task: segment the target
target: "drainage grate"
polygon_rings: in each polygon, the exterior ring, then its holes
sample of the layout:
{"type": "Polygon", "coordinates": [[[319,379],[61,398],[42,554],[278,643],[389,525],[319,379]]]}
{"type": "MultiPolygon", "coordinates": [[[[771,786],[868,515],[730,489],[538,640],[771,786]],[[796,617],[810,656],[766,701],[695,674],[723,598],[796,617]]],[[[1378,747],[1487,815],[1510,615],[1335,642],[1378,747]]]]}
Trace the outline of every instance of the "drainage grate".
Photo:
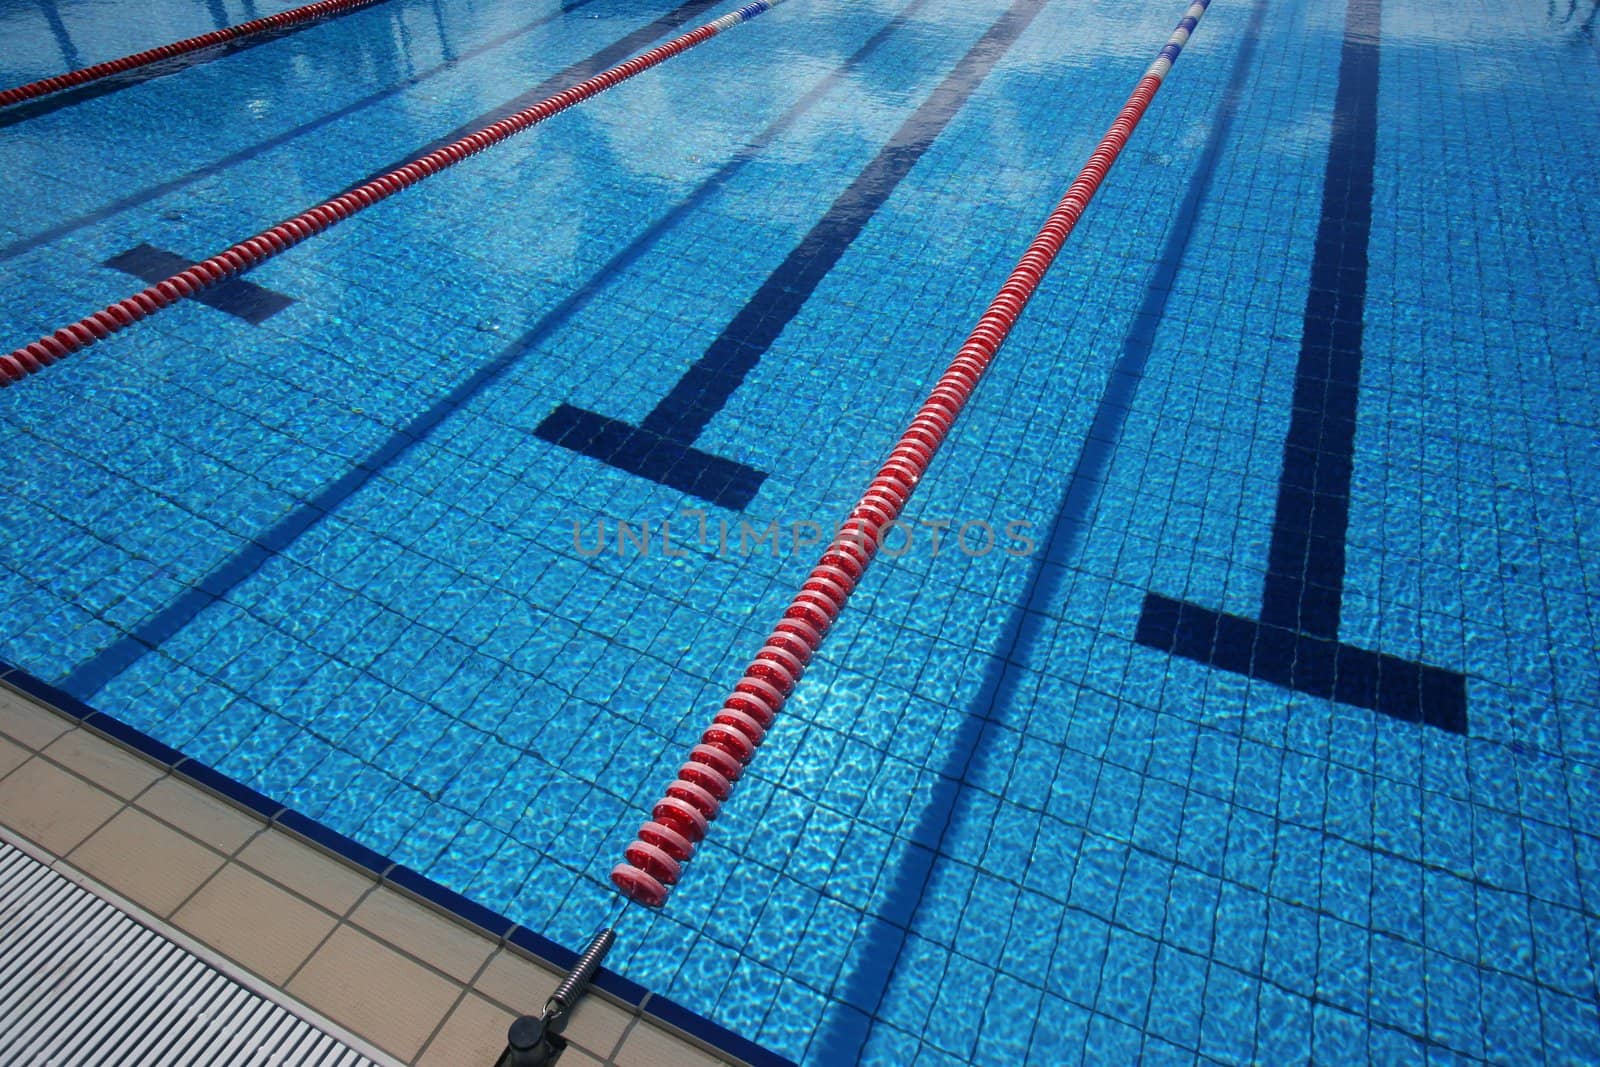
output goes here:
{"type": "Polygon", "coordinates": [[[4,840],[0,840],[0,1063],[42,1067],[83,1063],[216,1065],[289,1065],[313,1067],[378,1067],[374,1061],[229,976],[4,840]]]}

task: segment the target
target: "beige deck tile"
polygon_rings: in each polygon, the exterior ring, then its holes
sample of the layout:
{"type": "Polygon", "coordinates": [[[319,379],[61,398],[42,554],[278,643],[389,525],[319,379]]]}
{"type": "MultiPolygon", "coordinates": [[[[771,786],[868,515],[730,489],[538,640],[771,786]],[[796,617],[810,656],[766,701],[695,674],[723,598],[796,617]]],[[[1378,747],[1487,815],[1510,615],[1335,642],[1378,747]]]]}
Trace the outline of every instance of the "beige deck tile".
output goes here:
{"type": "Polygon", "coordinates": [[[252,840],[238,855],[239,860],[342,917],[375,883],[374,878],[356,870],[282,830],[272,829],[252,840]]]}
{"type": "MultiPolygon", "coordinates": [[[[591,993],[578,1002],[563,1033],[564,1037],[574,1045],[603,1058],[609,1057],[617,1047],[618,1043],[633,1017],[632,1011],[591,993]]],[[[535,1014],[543,1010],[542,1000],[530,1010],[535,1014]]]]}
{"type": "Polygon", "coordinates": [[[363,899],[349,919],[376,936],[422,959],[464,983],[471,981],[495,947],[489,939],[389,888],[381,888],[363,899]]]}
{"type": "Polygon", "coordinates": [[[564,976],[548,967],[535,963],[518,953],[502,948],[496,954],[475,982],[475,989],[516,1013],[539,1014],[549,996],[556,988],[564,976]]]}
{"type": "Polygon", "coordinates": [[[31,751],[4,737],[0,737],[0,778],[4,777],[17,767],[28,760],[32,755],[31,751]]]}
{"type": "Polygon", "coordinates": [[[39,751],[75,725],[65,718],[42,707],[30,698],[17,693],[0,682],[0,733],[6,734],[26,747],[39,751]]]}
{"type": "Polygon", "coordinates": [[[728,1062],[704,1050],[677,1035],[663,1030],[645,1020],[641,1020],[627,1035],[615,1058],[616,1067],[723,1067],[728,1062]]]}
{"type": "Polygon", "coordinates": [[[169,776],[157,782],[137,798],[136,806],[195,837],[230,855],[263,828],[264,824],[180,778],[169,776]]]}
{"type": "Polygon", "coordinates": [[[68,862],[104,883],[108,887],[160,916],[167,916],[190,896],[224,862],[224,857],[137,810],[126,807],[67,856],[68,862]]]}
{"type": "Polygon", "coordinates": [[[131,753],[127,750],[85,729],[68,731],[44,749],[43,754],[111,792],[126,799],[133,798],[166,773],[163,769],[131,753]]]}
{"type": "Polygon", "coordinates": [[[422,1045],[444,1019],[459,994],[460,987],[349,925],[341,925],[286,986],[288,993],[407,1062],[416,1057],[422,1045]]]}
{"type": "Polygon", "coordinates": [[[571,1045],[562,1053],[558,1062],[560,1067],[603,1067],[609,1062],[593,1055],[576,1045],[571,1045]]]}
{"type": "Polygon", "coordinates": [[[114,814],[122,804],[120,800],[60,768],[41,759],[32,759],[0,781],[0,815],[7,826],[57,855],[65,855],[114,814]]]}
{"type": "Polygon", "coordinates": [[[171,921],[218,951],[270,981],[282,985],[307,958],[334,926],[336,919],[248,870],[230,863],[174,914],[171,921]]]}
{"type": "MultiPolygon", "coordinates": [[[[564,976],[515,952],[502,948],[496,953],[475,983],[475,989],[516,1013],[540,1014],[548,998],[564,976]]],[[[632,1012],[592,993],[580,1001],[563,1034],[575,1046],[561,1058],[563,1065],[580,1048],[602,1060],[609,1057],[632,1017],[632,1012]]]]}
{"type": "MultiPolygon", "coordinates": [[[[442,1028],[427,1045],[417,1063],[418,1067],[464,1067],[468,1065],[491,1067],[506,1046],[507,1030],[516,1016],[476,994],[469,993],[452,1012],[442,1028]]],[[[564,1055],[561,1061],[564,1067],[568,1062],[564,1055]]]]}

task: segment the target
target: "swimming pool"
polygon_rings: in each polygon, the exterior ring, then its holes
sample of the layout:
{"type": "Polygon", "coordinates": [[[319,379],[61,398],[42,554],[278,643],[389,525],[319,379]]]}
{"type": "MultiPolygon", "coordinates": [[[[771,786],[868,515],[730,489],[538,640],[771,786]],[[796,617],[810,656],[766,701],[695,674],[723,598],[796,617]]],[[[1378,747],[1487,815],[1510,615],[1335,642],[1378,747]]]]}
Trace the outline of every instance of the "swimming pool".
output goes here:
{"type": "MultiPolygon", "coordinates": [[[[627,910],[610,966],[776,1051],[804,1062],[1067,1062],[1086,1059],[1591,1061],[1600,1056],[1594,964],[1600,948],[1600,645],[1597,438],[1597,53],[1584,6],[1218,0],[909,509],[664,911],[627,910]]],[[[840,519],[1182,12],[1166,3],[794,1],[272,260],[221,301],[183,303],[0,394],[0,658],[571,947],[619,911],[605,874],[813,561],[805,540],[840,519]],[[672,463],[596,446],[586,426],[671,427],[672,463]],[[697,403],[676,403],[695,364],[722,352],[697,403]]],[[[207,256],[473,123],[737,5],[601,0],[526,5],[389,1],[226,56],[0,121],[0,240],[7,350],[135,290],[139,272],[207,256]]],[[[271,11],[225,0],[155,15],[119,5],[0,2],[0,80],[14,84],[271,11]]]]}

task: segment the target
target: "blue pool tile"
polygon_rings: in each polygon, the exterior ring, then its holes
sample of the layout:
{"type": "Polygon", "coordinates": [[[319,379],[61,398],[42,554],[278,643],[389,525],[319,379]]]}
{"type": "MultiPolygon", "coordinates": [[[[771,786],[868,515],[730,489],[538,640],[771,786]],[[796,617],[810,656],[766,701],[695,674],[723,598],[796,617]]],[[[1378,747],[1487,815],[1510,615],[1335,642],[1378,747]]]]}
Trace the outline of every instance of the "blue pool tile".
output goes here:
{"type": "Polygon", "coordinates": [[[1222,883],[1215,914],[1215,959],[1246,972],[1260,974],[1267,940],[1269,905],[1268,898],[1260,893],[1228,883],[1222,883]]]}
{"type": "Polygon", "coordinates": [[[1271,985],[1262,985],[1259,990],[1255,1059],[1265,1062],[1305,1062],[1313,1049],[1312,1006],[1307,1000],[1271,985]]]}
{"type": "Polygon", "coordinates": [[[923,1045],[920,1038],[887,1022],[872,1026],[861,1057],[865,1061],[910,1063],[923,1045]]]}
{"type": "Polygon", "coordinates": [[[1265,977],[1302,996],[1309,997],[1314,993],[1318,918],[1315,912],[1305,908],[1271,899],[1269,905],[1263,969],[1265,977]]]}
{"type": "Polygon", "coordinates": [[[1414,943],[1382,934],[1374,934],[1371,946],[1371,972],[1368,1010],[1373,1018],[1410,1033],[1425,1033],[1426,990],[1423,949],[1414,943]]]}
{"type": "Polygon", "coordinates": [[[1193,1050],[1172,1043],[1147,1033],[1138,1059],[1143,1063],[1166,1064],[1192,1064],[1195,1060],[1195,1054],[1193,1050]]]}
{"type": "Polygon", "coordinates": [[[1107,954],[1111,927],[1104,920],[1078,909],[1068,908],[1063,913],[1055,938],[1057,944],[1068,946],[1067,950],[1055,953],[1050,966],[1048,992],[1073,1003],[1088,1007],[1095,1003],[1107,954]]]}
{"type": "Polygon", "coordinates": [[[1312,1009],[1313,1041],[1317,1056],[1340,1062],[1357,1062],[1368,1058],[1367,1034],[1358,1017],[1331,1005],[1318,1004],[1312,1009]]]}
{"type": "Polygon", "coordinates": [[[1429,1023],[1429,1037],[1455,1051],[1474,1057],[1483,1057],[1483,1017],[1481,1009],[1479,972],[1471,965],[1437,952],[1427,952],[1425,956],[1424,965],[1428,991],[1427,1012],[1429,1023]]]}
{"type": "Polygon", "coordinates": [[[1269,816],[1244,808],[1235,808],[1228,827],[1224,874],[1229,880],[1263,891],[1269,886],[1274,856],[1275,820],[1269,816]]]}
{"type": "Polygon", "coordinates": [[[1041,998],[1028,1050],[1029,1062],[1068,1062],[1080,1059],[1087,1053],[1085,1047],[1091,1015],[1086,1009],[1059,999],[1047,993],[1041,998]]]}
{"type": "Polygon", "coordinates": [[[1093,1058],[1127,1062],[1138,1061],[1143,1045],[1143,1037],[1137,1027],[1097,1013],[1090,1017],[1084,1052],[1093,1058]]]}
{"type": "Polygon", "coordinates": [[[1203,1001],[1207,978],[1204,958],[1163,944],[1159,951],[1146,1028],[1176,1045],[1191,1049],[1198,1048],[1200,1041],[1200,1014],[1193,1009],[1203,1001]]]}
{"type": "Polygon", "coordinates": [[[1244,972],[1227,966],[1211,964],[1206,971],[1201,1010],[1199,1048],[1202,1053],[1215,1059],[1237,1062],[1252,1057],[1256,1037],[1258,1000],[1260,995],[1259,982],[1244,972]]]}
{"type": "Polygon", "coordinates": [[[1095,1004],[1096,1011],[1135,1025],[1142,1025],[1153,993],[1153,981],[1159,944],[1155,940],[1112,927],[1095,1004]]]}
{"type": "Polygon", "coordinates": [[[1424,928],[1424,872],[1420,866],[1380,851],[1372,854],[1372,926],[1413,942],[1422,939],[1424,928]]]}
{"type": "Polygon", "coordinates": [[[1347,1013],[1363,1011],[1367,1002],[1371,962],[1370,934],[1365,928],[1325,915],[1320,917],[1317,926],[1317,963],[1316,992],[1319,999],[1347,1013]]]}
{"type": "Polygon", "coordinates": [[[1496,1060],[1530,1062],[1542,1056],[1541,1018],[1538,988],[1531,983],[1511,976],[1491,973],[1484,974],[1481,987],[1482,1009],[1485,1018],[1505,1022],[1505,1026],[1496,1025],[1485,1039],[1485,1051],[1489,1057],[1496,1060]]]}
{"type": "Polygon", "coordinates": [[[1321,909],[1346,922],[1367,926],[1371,923],[1370,909],[1373,896],[1372,854],[1364,848],[1352,844],[1336,836],[1328,836],[1323,843],[1323,860],[1326,873],[1322,882],[1321,909]]]}
{"type": "Polygon", "coordinates": [[[1600,1012],[1592,999],[1568,997],[1548,990],[1540,990],[1539,1001],[1542,1017],[1542,1038],[1546,1055],[1555,1058],[1563,1058],[1571,1062],[1589,1062],[1600,1054],[1600,1012]]]}
{"type": "Polygon", "coordinates": [[[973,1056],[973,1062],[994,1063],[1013,1063],[1026,1061],[1030,1044],[1041,1021],[1039,1010],[1044,994],[1039,987],[1018,981],[1006,975],[1000,975],[991,991],[981,1023],[981,1031],[973,1056]]]}
{"type": "Polygon", "coordinates": [[[1225,803],[1196,792],[1190,792],[1185,799],[1179,859],[1188,864],[1215,875],[1220,874],[1226,850],[1228,811],[1225,803]]]}
{"type": "Polygon", "coordinates": [[[1371,1029],[1367,1036],[1367,1054],[1372,1062],[1420,1067],[1428,1062],[1429,1050],[1426,1044],[1411,1033],[1403,1032],[1379,1026],[1371,1029]]]}

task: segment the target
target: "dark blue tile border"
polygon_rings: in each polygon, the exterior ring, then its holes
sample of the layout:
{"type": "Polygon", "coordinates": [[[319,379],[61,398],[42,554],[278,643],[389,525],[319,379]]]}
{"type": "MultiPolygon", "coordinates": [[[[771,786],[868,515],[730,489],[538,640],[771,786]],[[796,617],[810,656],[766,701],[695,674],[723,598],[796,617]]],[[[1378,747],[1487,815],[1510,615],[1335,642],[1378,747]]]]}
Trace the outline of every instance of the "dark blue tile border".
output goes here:
{"type": "MultiPolygon", "coordinates": [[[[486,936],[513,946],[561,970],[569,969],[579,958],[575,952],[459,894],[296,811],[185,755],[138,729],[97,710],[13,664],[0,659],[0,682],[49,706],[86,727],[128,747],[203,788],[221,796],[373,875],[378,879],[480,929],[486,936]]],[[[792,1062],[617,973],[601,969],[592,985],[625,1005],[675,1029],[725,1055],[757,1067],[794,1067],[792,1062]]],[[[542,1005],[528,1004],[525,1010],[537,1012],[542,1005]]]]}
{"type": "Polygon", "coordinates": [[[528,928],[518,925],[513,927],[506,936],[507,941],[529,953],[544,959],[564,969],[569,969],[579,958],[578,953],[563,946],[528,928]]]}
{"type": "Polygon", "coordinates": [[[403,865],[394,865],[386,874],[388,881],[435,906],[477,926],[499,939],[504,939],[516,926],[510,919],[450,889],[403,865]]]}
{"type": "MultiPolygon", "coordinates": [[[[0,661],[0,674],[11,687],[50,705],[62,713],[81,722],[97,714],[93,708],[67,693],[43,682],[19,667],[0,661]]],[[[163,764],[170,766],[167,761],[162,760],[163,764]]]]}
{"type": "Polygon", "coordinates": [[[755,1067],[794,1067],[794,1062],[777,1055],[766,1049],[710,1023],[702,1017],[662,997],[651,996],[645,1009],[648,1014],[698,1040],[745,1061],[755,1067]]]}
{"type": "Polygon", "coordinates": [[[82,720],[87,726],[129,747],[134,748],[150,758],[168,767],[176,768],[188,758],[179,751],[118,720],[99,712],[95,712],[82,720]]]}

